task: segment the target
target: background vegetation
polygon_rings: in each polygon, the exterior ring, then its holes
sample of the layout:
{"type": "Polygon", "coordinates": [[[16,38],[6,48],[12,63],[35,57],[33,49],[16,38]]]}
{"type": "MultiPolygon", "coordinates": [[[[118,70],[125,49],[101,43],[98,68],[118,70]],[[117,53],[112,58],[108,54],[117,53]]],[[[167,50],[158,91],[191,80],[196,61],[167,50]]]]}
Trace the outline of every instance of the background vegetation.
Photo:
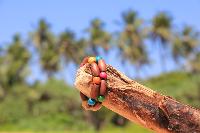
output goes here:
{"type": "Polygon", "coordinates": [[[179,29],[174,28],[173,16],[171,16],[166,12],[159,12],[149,20],[145,20],[139,16],[139,13],[133,10],[127,10],[121,14],[118,26],[121,30],[112,33],[105,30],[105,24],[102,19],[96,18],[91,21],[89,27],[85,28],[84,36],[77,38],[76,33],[71,30],[66,30],[58,34],[51,31],[50,23],[43,19],[39,20],[37,26],[34,30],[28,32],[28,38],[21,38],[20,34],[16,33],[10,43],[1,45],[0,50],[0,131],[58,131],[62,132],[66,131],[71,132],[94,132],[98,131],[103,132],[151,132],[134,124],[129,122],[124,118],[104,108],[97,112],[86,111],[82,110],[79,94],[70,83],[65,81],[62,77],[56,76],[60,73],[63,73],[63,69],[67,70],[66,74],[71,74],[71,70],[66,68],[70,63],[77,69],[83,57],[90,55],[99,55],[115,60],[110,54],[115,50],[115,56],[119,57],[118,65],[124,68],[128,72],[125,74],[129,75],[127,68],[131,68],[135,71],[134,78],[138,81],[164,94],[169,95],[184,103],[200,108],[200,53],[199,32],[193,27],[189,25],[185,25],[179,29]],[[160,63],[162,68],[161,74],[155,77],[147,78],[149,77],[142,78],[147,68],[151,66],[156,61],[150,55],[153,53],[159,53],[160,63]],[[41,69],[41,75],[46,75],[47,79],[43,81],[35,81],[30,83],[27,79],[32,72],[32,68],[37,64],[41,69]],[[176,64],[176,70],[169,72],[167,71],[168,63],[168,59],[176,64]]]}

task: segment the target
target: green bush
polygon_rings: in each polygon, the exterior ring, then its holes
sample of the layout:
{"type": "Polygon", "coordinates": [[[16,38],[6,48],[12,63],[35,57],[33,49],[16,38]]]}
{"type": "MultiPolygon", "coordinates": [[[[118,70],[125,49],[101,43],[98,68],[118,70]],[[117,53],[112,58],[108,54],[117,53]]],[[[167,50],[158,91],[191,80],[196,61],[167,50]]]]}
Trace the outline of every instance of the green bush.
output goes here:
{"type": "MultiPolygon", "coordinates": [[[[126,126],[122,128],[116,126],[110,123],[114,113],[106,108],[103,108],[96,112],[86,111],[82,110],[80,98],[77,90],[69,86],[63,81],[52,79],[44,83],[38,83],[34,85],[30,86],[23,84],[19,84],[12,87],[8,89],[5,98],[0,100],[0,130],[17,131],[65,131],[78,132],[82,131],[92,133],[97,131],[94,130],[99,130],[103,133],[108,132],[122,132],[127,133],[136,131],[141,133],[144,132],[150,132],[134,124],[130,123],[126,126]]],[[[166,95],[169,95],[177,99],[182,102],[198,107],[200,107],[199,102],[200,94],[198,93],[200,90],[200,75],[190,75],[186,73],[180,72],[174,72],[172,73],[164,74],[160,76],[150,79],[146,81],[142,81],[145,85],[162,93],[166,95]]]]}

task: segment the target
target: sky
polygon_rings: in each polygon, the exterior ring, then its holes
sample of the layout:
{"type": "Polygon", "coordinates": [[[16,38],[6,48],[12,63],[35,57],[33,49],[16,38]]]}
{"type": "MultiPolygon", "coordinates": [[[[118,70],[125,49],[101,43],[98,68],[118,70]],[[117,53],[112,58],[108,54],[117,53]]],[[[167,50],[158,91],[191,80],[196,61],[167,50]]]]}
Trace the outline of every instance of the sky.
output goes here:
{"type": "MultiPolygon", "coordinates": [[[[78,37],[82,36],[84,33],[84,29],[89,26],[90,20],[94,18],[99,18],[103,20],[106,24],[105,29],[111,32],[114,32],[120,29],[119,25],[116,25],[115,22],[120,19],[121,13],[130,9],[136,10],[142,18],[150,22],[151,18],[159,11],[166,11],[173,16],[174,23],[173,27],[178,29],[186,24],[194,26],[198,30],[200,30],[200,7],[199,9],[200,1],[198,0],[137,0],[125,0],[127,1],[119,0],[81,0],[0,0],[0,46],[6,46],[5,44],[10,42],[12,36],[16,33],[20,33],[23,38],[27,38],[27,33],[33,30],[37,27],[37,23],[39,19],[44,18],[51,24],[52,31],[58,34],[66,29],[70,29],[76,32],[78,37]]],[[[120,69],[121,69],[118,65],[115,60],[115,53],[111,53],[111,54],[108,60],[110,64],[120,69]]],[[[30,79],[37,79],[40,72],[37,68],[33,68],[35,72],[30,79]]],[[[157,74],[158,72],[157,68],[159,64],[155,64],[154,69],[150,70],[150,74],[157,74]]],[[[74,66],[68,66],[73,72],[73,77],[75,71],[74,66]]],[[[66,76],[65,79],[70,79],[70,76],[66,76]]],[[[129,66],[127,69],[131,69],[129,66]]]]}

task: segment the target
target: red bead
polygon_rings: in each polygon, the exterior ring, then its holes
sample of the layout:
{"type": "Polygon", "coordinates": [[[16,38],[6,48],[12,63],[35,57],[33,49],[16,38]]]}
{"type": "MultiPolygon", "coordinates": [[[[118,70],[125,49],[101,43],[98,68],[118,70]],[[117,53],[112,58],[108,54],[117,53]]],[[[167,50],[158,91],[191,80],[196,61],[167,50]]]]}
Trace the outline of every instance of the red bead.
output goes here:
{"type": "Polygon", "coordinates": [[[105,80],[101,80],[100,91],[100,95],[105,95],[107,90],[107,84],[105,80]]]}
{"type": "Polygon", "coordinates": [[[91,93],[90,91],[90,96],[92,99],[96,99],[98,97],[99,93],[100,85],[94,84],[92,84],[91,93]]]}
{"type": "Polygon", "coordinates": [[[107,74],[105,72],[101,72],[100,74],[100,78],[105,79],[107,78],[107,74]]]}
{"type": "Polygon", "coordinates": [[[99,68],[95,62],[94,61],[91,65],[91,67],[92,75],[96,77],[99,76],[100,73],[99,68]]]}
{"type": "Polygon", "coordinates": [[[98,66],[101,72],[105,72],[106,70],[106,65],[104,60],[102,59],[98,61],[98,66]]]}

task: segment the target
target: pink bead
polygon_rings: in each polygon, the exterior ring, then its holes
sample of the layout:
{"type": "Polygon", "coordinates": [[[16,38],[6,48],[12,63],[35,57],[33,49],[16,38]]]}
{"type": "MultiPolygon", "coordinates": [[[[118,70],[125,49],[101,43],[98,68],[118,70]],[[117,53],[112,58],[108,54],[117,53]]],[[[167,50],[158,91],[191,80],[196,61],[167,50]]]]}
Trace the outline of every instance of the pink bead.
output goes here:
{"type": "Polygon", "coordinates": [[[99,78],[106,79],[107,78],[107,74],[105,72],[101,72],[99,76],[101,77],[99,78]]]}

